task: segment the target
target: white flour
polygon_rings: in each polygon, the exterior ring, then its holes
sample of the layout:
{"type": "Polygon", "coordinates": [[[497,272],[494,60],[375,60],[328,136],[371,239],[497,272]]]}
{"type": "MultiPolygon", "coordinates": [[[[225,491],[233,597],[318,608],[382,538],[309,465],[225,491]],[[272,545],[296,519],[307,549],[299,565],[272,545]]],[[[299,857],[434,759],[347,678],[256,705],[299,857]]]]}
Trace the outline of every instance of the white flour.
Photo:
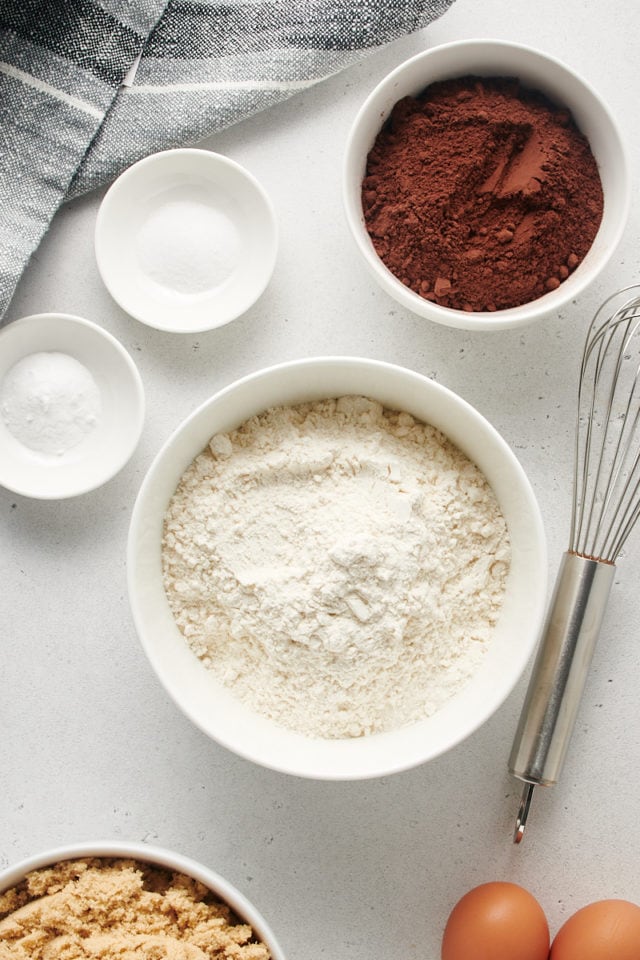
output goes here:
{"type": "Polygon", "coordinates": [[[396,728],[430,715],[467,682],[487,649],[502,601],[510,554],[506,524],[486,479],[464,455],[433,428],[359,396],[272,409],[227,435],[218,435],[186,471],[167,511],[163,543],[164,585],[175,620],[195,653],[238,697],[278,723],[313,737],[352,737],[396,728]]]}

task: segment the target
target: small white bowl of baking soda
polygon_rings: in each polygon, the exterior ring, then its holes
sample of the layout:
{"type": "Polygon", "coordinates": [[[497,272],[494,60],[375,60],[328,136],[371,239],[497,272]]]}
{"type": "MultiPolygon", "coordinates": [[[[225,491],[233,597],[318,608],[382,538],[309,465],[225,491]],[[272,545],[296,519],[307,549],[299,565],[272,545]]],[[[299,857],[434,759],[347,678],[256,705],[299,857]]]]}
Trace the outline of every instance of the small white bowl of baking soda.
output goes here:
{"type": "Polygon", "coordinates": [[[0,333],[0,484],[15,493],[38,499],[63,499],[88,492],[110,480],[127,462],[135,450],[143,427],[145,408],[143,384],[135,363],[120,342],[103,328],[85,319],[68,314],[48,313],[35,315],[11,322],[0,333]]]}
{"type": "Polygon", "coordinates": [[[545,541],[538,507],[527,478],[509,446],[479,412],[450,390],[410,370],[374,360],[326,357],[286,363],[255,373],[222,390],[193,412],[167,441],[148,470],[133,511],[128,546],[129,594],[137,630],[155,672],[180,709],[214,740],[256,763],[295,775],[324,779],[354,779],[386,775],[427,761],[459,743],[495,712],[520,678],[536,643],[543,615],[547,576],[545,541]]]}

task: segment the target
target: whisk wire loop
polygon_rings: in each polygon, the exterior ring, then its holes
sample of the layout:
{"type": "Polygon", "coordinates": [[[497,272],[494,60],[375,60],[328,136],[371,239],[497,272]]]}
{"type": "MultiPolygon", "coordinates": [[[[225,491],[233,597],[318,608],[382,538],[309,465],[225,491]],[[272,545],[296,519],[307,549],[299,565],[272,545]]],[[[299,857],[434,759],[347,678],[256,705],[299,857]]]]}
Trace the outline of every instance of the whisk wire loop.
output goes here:
{"type": "Polygon", "coordinates": [[[593,318],[586,340],[581,364],[578,392],[578,410],[574,446],[574,479],[570,542],[570,550],[580,555],[614,563],[640,515],[640,287],[630,287],[615,294],[603,303],[593,318]],[[626,295],[625,299],[616,309],[611,302],[626,295]]]}

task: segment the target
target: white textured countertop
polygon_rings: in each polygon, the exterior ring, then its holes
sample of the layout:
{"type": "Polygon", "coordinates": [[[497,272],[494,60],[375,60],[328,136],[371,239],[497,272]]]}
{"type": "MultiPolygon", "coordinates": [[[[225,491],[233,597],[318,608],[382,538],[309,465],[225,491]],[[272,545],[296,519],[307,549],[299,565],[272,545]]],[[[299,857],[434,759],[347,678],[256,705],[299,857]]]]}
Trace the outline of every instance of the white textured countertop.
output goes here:
{"type": "Polygon", "coordinates": [[[235,323],[208,334],[175,336],[150,330],[129,317],[113,303],[100,281],[93,256],[93,230],[101,192],[73,202],[60,212],[18,287],[8,318],[52,310],[82,315],[105,327],[128,348],[143,375],[148,405],[146,428],[134,457],[118,476],[96,492],[65,502],[37,502],[0,491],[2,669],[0,703],[0,867],[62,843],[94,839],[143,840],[203,861],[237,885],[269,920],[290,960],[438,960],[441,932],[450,907],[469,887],[491,878],[518,881],[540,898],[554,932],[565,917],[587,902],[610,896],[640,901],[635,811],[640,779],[639,695],[640,533],[621,560],[562,781],[555,789],[538,789],[526,840],[519,848],[510,841],[520,788],[507,774],[506,764],[527,678],[486,725],[459,747],[428,765],[392,777],[355,783],[311,782],[264,770],[212,743],[179,712],[154,677],[135,634],[126,594],[125,545],[131,508],[143,475],[163,440],[196,405],[236,378],[278,361],[330,353],[371,357],[405,365],[450,387],[479,409],[514,447],[537,493],[548,537],[551,583],[567,539],[575,383],[584,333],[595,307],[617,288],[640,280],[640,132],[637,53],[640,40],[638,9],[630,0],[538,0],[458,0],[447,14],[422,33],[393,44],[356,67],[206,142],[207,146],[244,164],[271,194],[280,223],[280,250],[274,277],[259,303],[235,323]],[[620,247],[598,282],[562,314],[530,328],[494,334],[471,334],[430,324],[409,314],[373,285],[355,252],[342,212],[340,174],[345,137],[356,111],[372,87],[395,65],[427,46],[472,37],[495,37],[531,44],[561,59],[584,76],[610,105],[627,139],[635,186],[630,220],[620,247]]]}

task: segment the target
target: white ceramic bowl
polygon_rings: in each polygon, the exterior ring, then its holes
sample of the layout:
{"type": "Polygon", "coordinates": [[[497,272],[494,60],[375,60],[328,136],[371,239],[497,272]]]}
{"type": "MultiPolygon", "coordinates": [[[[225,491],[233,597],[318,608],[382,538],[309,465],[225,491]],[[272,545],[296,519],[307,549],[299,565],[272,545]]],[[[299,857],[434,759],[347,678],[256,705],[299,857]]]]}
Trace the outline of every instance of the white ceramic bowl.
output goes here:
{"type": "Polygon", "coordinates": [[[0,415],[0,484],[13,492],[36,499],[64,499],[88,492],[107,482],[126,464],[137,446],[144,422],[145,406],[142,380],[135,364],[121,343],[103,328],[83,318],[65,314],[52,313],[34,315],[9,323],[0,333],[0,390],[9,371],[22,359],[36,353],[47,352],[61,353],[74,358],[89,371],[100,391],[101,413],[95,429],[61,457],[45,456],[35,452],[17,440],[7,427],[4,416],[0,415]]]}
{"type": "Polygon", "coordinates": [[[98,212],[95,233],[95,254],[100,275],[115,301],[130,315],[148,325],[167,332],[192,333],[218,328],[241,315],[261,296],[272,275],[277,253],[277,226],[272,204],[257,179],[237,163],[210,150],[173,149],[148,156],[127,169],[108,190],[98,212]]]}
{"type": "Polygon", "coordinates": [[[192,413],[166,442],[152,464],[138,494],[130,526],[127,567],[130,602],[139,637],[156,674],[179,708],[210,737],[234,752],[265,766],[296,775],[322,779],[353,779],[380,776],[416,765],[448,750],[479,727],[507,697],[526,666],[537,639],[544,610],[547,577],[545,540],[538,507],[526,476],[507,444],[481,415],[455,394],[429,379],[401,367],[366,359],[329,357],[290,362],[263,370],[226,387],[192,413]],[[251,711],[218,682],[191,651],[174,622],[163,587],[161,565],[162,526],[167,505],[185,469],[216,432],[232,430],[253,415],[273,406],[347,395],[358,394],[374,398],[391,409],[404,410],[439,428],[479,466],[492,486],[509,526],[513,555],[504,605],[491,647],[471,682],[433,717],[405,728],[367,737],[339,740],[311,739],[284,728],[251,711]]]}
{"type": "Polygon", "coordinates": [[[204,884],[222,901],[229,905],[238,916],[249,924],[258,938],[269,947],[273,960],[285,960],[284,955],[271,929],[264,918],[245,896],[230,883],[211,869],[191,859],[170,851],[138,842],[95,841],[63,846],[30,857],[0,871],[0,893],[20,883],[29,872],[52,866],[64,860],[96,857],[136,859],[187,875],[204,884]]]}
{"type": "Polygon", "coordinates": [[[493,40],[469,40],[438,46],[417,55],[397,67],[378,84],[359,110],[348,136],[343,172],[343,197],[347,222],[366,267],[384,290],[398,302],[418,315],[442,324],[467,330],[493,330],[524,325],[561,310],[564,305],[577,297],[597,276],[609,260],[620,239],[627,221],[630,202],[630,179],[625,147],[610,111],[590,85],[568,67],[552,57],[523,45],[493,40]],[[400,281],[380,259],[365,228],[361,202],[361,187],[369,151],[394,105],[405,96],[416,95],[433,82],[472,74],[482,76],[516,76],[525,85],[543,92],[548,98],[569,108],[579,128],[588,139],[599,169],[604,195],[604,209],[602,221],[590,250],[575,270],[558,288],[527,304],[493,312],[469,312],[443,307],[421,297],[400,281]]]}

